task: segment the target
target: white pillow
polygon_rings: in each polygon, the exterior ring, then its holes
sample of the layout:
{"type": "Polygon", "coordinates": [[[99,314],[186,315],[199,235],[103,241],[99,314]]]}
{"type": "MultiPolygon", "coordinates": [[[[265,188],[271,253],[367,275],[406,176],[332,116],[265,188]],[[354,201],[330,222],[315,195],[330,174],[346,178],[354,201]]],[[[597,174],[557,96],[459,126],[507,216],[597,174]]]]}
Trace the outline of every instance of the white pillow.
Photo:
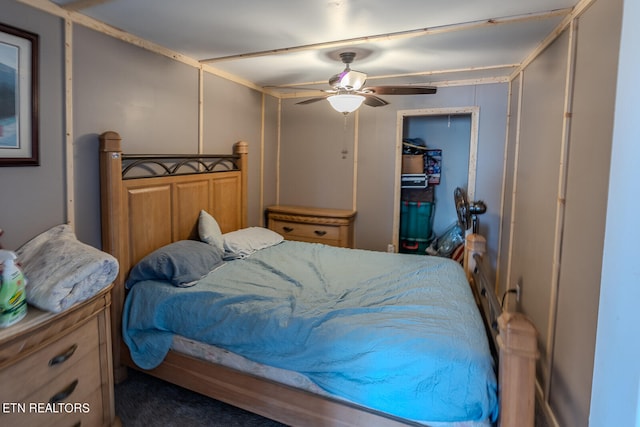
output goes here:
{"type": "Polygon", "coordinates": [[[218,223],[209,213],[204,210],[200,211],[198,223],[198,233],[201,241],[215,247],[222,252],[224,251],[222,233],[218,223]]]}
{"type": "Polygon", "coordinates": [[[223,234],[225,254],[223,258],[227,260],[231,259],[244,258],[257,251],[277,244],[284,240],[283,236],[269,229],[261,227],[250,227],[223,234]]]}

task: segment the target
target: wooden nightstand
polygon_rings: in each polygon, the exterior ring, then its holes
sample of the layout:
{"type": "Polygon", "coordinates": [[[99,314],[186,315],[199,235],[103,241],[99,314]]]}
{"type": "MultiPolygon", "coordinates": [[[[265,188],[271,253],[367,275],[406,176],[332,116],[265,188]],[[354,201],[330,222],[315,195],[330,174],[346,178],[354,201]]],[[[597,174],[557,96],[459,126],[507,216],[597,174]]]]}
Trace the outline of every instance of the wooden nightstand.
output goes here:
{"type": "Polygon", "coordinates": [[[61,313],[44,312],[30,305],[26,318],[10,327],[0,331],[0,425],[23,426],[49,425],[54,426],[119,426],[121,421],[115,416],[109,307],[111,302],[110,286],[96,296],[61,313]]]}
{"type": "Polygon", "coordinates": [[[350,210],[315,208],[296,206],[275,205],[267,207],[266,211],[268,228],[281,234],[288,240],[322,243],[335,246],[354,248],[354,222],[356,211],[350,210]]]}

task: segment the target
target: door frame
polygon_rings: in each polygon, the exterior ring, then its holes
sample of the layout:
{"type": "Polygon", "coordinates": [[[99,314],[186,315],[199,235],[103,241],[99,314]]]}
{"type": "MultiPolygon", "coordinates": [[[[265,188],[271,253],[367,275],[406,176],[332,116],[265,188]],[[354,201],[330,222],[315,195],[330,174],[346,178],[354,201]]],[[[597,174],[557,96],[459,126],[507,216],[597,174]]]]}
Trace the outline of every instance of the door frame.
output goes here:
{"type": "Polygon", "coordinates": [[[422,116],[471,115],[471,122],[469,152],[469,162],[467,184],[467,196],[469,201],[475,200],[476,175],[477,165],[477,153],[480,106],[435,108],[423,109],[399,110],[397,114],[396,145],[394,184],[394,197],[392,243],[396,252],[399,246],[400,210],[401,188],[402,146],[404,123],[405,117],[422,116]]]}

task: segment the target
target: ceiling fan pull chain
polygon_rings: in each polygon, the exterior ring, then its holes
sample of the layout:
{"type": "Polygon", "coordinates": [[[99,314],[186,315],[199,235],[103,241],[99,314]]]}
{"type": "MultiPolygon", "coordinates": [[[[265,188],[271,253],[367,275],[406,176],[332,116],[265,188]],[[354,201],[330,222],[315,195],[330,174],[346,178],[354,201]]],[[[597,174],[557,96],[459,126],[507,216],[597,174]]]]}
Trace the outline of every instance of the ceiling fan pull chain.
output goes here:
{"type": "Polygon", "coordinates": [[[342,160],[347,158],[348,151],[349,152],[347,148],[347,114],[344,114],[343,131],[343,148],[341,152],[342,156],[342,160]]]}

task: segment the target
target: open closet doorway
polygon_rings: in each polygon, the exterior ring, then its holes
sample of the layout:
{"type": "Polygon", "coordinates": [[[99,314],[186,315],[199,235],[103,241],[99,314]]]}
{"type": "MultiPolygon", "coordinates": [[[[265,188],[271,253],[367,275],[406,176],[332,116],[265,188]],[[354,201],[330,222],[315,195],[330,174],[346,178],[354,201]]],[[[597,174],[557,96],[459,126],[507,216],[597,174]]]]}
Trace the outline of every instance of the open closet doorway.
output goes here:
{"type": "Polygon", "coordinates": [[[397,252],[416,253],[425,254],[425,248],[433,238],[444,234],[457,220],[454,199],[454,191],[457,186],[466,189],[468,200],[475,200],[475,189],[477,154],[479,107],[461,107],[459,108],[441,108],[398,111],[397,126],[395,170],[393,237],[393,250],[397,252]],[[424,153],[423,161],[424,169],[419,171],[413,158],[405,157],[403,163],[403,154],[409,151],[416,154],[424,153]],[[412,176],[425,174],[427,187],[423,188],[422,176],[412,176]],[[411,144],[420,146],[424,145],[426,149],[412,148],[411,144]],[[411,217],[411,224],[407,225],[408,213],[411,217]],[[430,223],[425,227],[425,216],[430,223]],[[413,161],[413,165],[408,165],[406,161],[413,161]],[[407,234],[416,234],[407,239],[407,234]]]}

